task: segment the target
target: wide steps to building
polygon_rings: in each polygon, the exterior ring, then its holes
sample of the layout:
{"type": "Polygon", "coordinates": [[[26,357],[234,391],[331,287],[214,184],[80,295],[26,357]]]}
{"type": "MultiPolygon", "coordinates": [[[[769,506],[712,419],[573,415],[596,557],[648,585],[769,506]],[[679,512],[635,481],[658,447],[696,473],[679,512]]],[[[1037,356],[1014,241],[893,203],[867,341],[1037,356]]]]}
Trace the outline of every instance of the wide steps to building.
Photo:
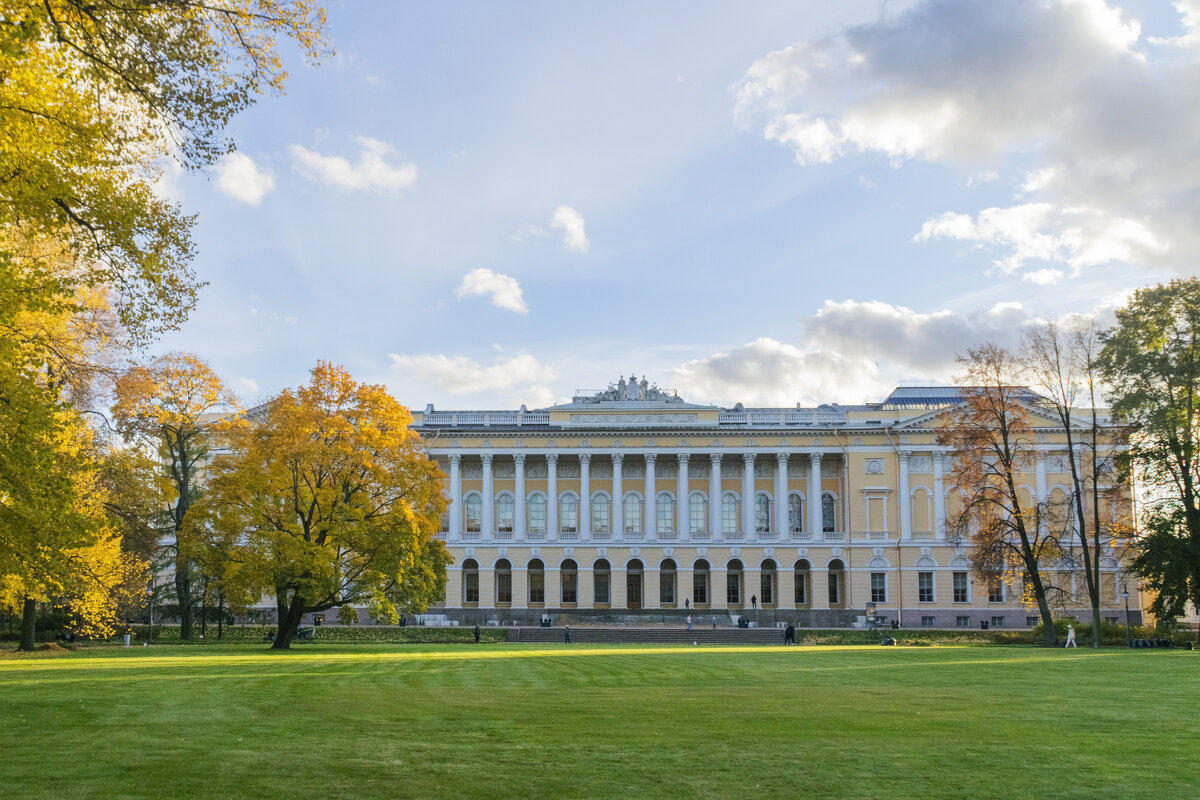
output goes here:
{"type": "MultiPolygon", "coordinates": [[[[783,644],[783,630],[775,628],[758,628],[742,629],[729,627],[707,628],[697,626],[690,632],[683,628],[656,627],[652,628],[617,627],[571,627],[571,643],[616,643],[633,644],[637,643],[690,644],[783,644]]],[[[513,642],[533,643],[544,642],[565,642],[565,632],[562,626],[549,628],[533,627],[517,627],[509,629],[509,640],[513,642]]]]}

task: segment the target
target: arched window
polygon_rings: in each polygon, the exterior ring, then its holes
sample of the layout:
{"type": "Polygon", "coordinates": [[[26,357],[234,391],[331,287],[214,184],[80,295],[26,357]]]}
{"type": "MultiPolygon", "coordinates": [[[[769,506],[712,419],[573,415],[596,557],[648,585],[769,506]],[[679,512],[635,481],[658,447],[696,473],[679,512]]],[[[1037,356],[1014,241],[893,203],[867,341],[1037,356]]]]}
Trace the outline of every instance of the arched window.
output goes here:
{"type": "Polygon", "coordinates": [[[637,495],[633,493],[628,493],[624,499],[624,531],[627,533],[640,533],[642,530],[642,507],[641,498],[637,495]]]}
{"type": "Polygon", "coordinates": [[[804,559],[800,559],[795,564],[795,603],[797,607],[805,607],[809,604],[810,590],[810,582],[811,566],[808,560],[804,559]]]}
{"type": "Polygon", "coordinates": [[[502,558],[495,563],[495,571],[496,603],[502,603],[511,604],[512,600],[512,582],[511,565],[508,560],[502,558]]]}
{"type": "Polygon", "coordinates": [[[610,531],[610,516],[609,499],[607,495],[602,493],[596,493],[592,499],[592,531],[596,533],[606,533],[610,531]]]}
{"type": "Polygon", "coordinates": [[[477,493],[471,493],[465,496],[465,531],[470,532],[477,533],[481,531],[482,521],[482,497],[477,493]]]}
{"type": "Polygon", "coordinates": [[[727,602],[730,607],[736,607],[742,605],[742,585],[743,571],[742,562],[737,559],[733,559],[727,563],[726,581],[726,585],[727,602]]]}
{"type": "Polygon", "coordinates": [[[788,518],[789,532],[794,533],[798,533],[803,531],[803,518],[802,501],[800,496],[796,494],[791,494],[788,499],[788,518]]]}
{"type": "Polygon", "coordinates": [[[626,605],[628,609],[634,610],[642,608],[643,586],[643,564],[640,559],[633,558],[625,565],[626,605]]]}
{"type": "Polygon", "coordinates": [[[776,604],[776,564],[774,560],[768,558],[763,561],[761,565],[761,575],[759,601],[762,606],[770,606],[776,604]]]}
{"type": "Polygon", "coordinates": [[[545,581],[544,564],[540,559],[534,558],[529,562],[527,567],[528,587],[528,602],[532,604],[540,604],[545,602],[545,581]]]}
{"type": "Polygon", "coordinates": [[[578,529],[578,501],[576,495],[568,493],[562,496],[559,507],[560,525],[560,530],[565,533],[575,533],[578,529]]]}
{"type": "Polygon", "coordinates": [[[830,494],[827,493],[822,496],[822,528],[823,532],[834,532],[836,529],[835,498],[830,494]]]}
{"type": "Polygon", "coordinates": [[[562,562],[560,569],[561,581],[561,591],[562,603],[573,605],[577,603],[578,570],[576,562],[571,559],[567,559],[562,562]]]}
{"type": "Polygon", "coordinates": [[[660,604],[665,607],[674,606],[676,602],[676,564],[673,559],[667,558],[660,564],[659,571],[660,579],[659,583],[660,597],[660,604]]]}
{"type": "Polygon", "coordinates": [[[841,607],[843,600],[844,565],[840,559],[835,559],[828,564],[828,595],[830,607],[835,608],[841,607]]]}
{"type": "Polygon", "coordinates": [[[689,501],[689,530],[691,534],[706,532],[708,528],[707,509],[707,502],[705,496],[699,492],[695,492],[691,494],[689,501]]]}
{"type": "Polygon", "coordinates": [[[723,495],[722,500],[722,529],[723,533],[736,533],[738,530],[738,498],[734,493],[728,492],[723,495]]]}
{"type": "Polygon", "coordinates": [[[675,502],[673,496],[668,492],[662,492],[657,495],[657,507],[656,511],[657,525],[658,532],[670,532],[674,530],[675,522],[674,506],[675,502]]]}
{"type": "Polygon", "coordinates": [[[760,493],[755,496],[755,530],[759,533],[764,533],[770,531],[770,499],[765,493],[760,493]]]}
{"type": "Polygon", "coordinates": [[[609,604],[611,600],[610,584],[611,572],[609,562],[605,559],[599,559],[594,563],[593,570],[593,575],[594,591],[593,595],[595,604],[609,604]]]}
{"type": "Polygon", "coordinates": [[[531,533],[545,533],[547,526],[547,504],[545,496],[539,493],[535,493],[529,497],[528,504],[528,528],[531,533]]]}
{"type": "Polygon", "coordinates": [[[506,492],[499,495],[497,499],[497,530],[501,532],[507,532],[511,533],[514,529],[515,511],[515,505],[513,496],[506,492]]]}
{"type": "Polygon", "coordinates": [[[479,601],[479,571],[478,562],[472,558],[468,558],[463,563],[462,571],[463,579],[463,600],[465,604],[477,604],[479,601]]]}
{"type": "Polygon", "coordinates": [[[692,606],[706,606],[709,601],[709,576],[710,572],[709,563],[703,559],[698,559],[693,566],[692,606]]]}

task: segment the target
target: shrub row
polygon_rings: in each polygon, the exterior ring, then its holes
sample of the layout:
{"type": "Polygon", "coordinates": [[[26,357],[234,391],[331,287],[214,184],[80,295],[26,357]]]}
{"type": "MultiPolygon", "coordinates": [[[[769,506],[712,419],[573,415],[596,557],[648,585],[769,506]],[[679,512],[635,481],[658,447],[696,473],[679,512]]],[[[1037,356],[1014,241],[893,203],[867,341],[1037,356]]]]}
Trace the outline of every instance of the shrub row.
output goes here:
{"type": "MultiPolygon", "coordinates": [[[[400,627],[378,626],[321,626],[316,629],[315,640],[319,642],[356,643],[469,643],[474,641],[473,629],[463,627],[400,627]]],[[[205,638],[201,639],[197,627],[191,644],[220,644],[254,642],[265,642],[267,636],[276,630],[274,626],[264,625],[226,626],[218,640],[216,627],[208,628],[205,638]]],[[[180,643],[180,625],[154,625],[153,640],[157,643],[180,643]]],[[[508,641],[506,629],[486,628],[481,630],[481,641],[491,643],[508,641]]],[[[149,625],[130,625],[139,643],[148,640],[149,625]]],[[[114,639],[120,641],[119,633],[114,639]]]]}

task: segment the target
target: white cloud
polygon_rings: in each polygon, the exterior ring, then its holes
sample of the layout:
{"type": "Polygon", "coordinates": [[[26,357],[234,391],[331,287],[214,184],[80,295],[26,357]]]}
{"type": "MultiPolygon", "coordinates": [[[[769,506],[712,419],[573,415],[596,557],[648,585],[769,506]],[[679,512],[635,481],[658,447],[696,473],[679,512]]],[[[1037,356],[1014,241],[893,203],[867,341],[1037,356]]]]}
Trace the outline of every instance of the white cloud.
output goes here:
{"type": "Polygon", "coordinates": [[[528,308],[523,298],[522,289],[516,279],[485,268],[478,268],[466,274],[455,291],[456,296],[460,298],[479,295],[488,296],[495,307],[527,315],[528,308]]]}
{"type": "Polygon", "coordinates": [[[217,166],[217,187],[224,194],[236,200],[254,206],[259,206],[264,196],[275,189],[275,177],[270,171],[260,170],[252,159],[243,153],[233,152],[223,157],[217,166]]]}
{"type": "Polygon", "coordinates": [[[353,163],[341,156],[324,155],[299,145],[292,145],[289,150],[293,158],[293,168],[301,175],[345,192],[360,191],[377,191],[387,194],[396,194],[416,183],[418,171],[415,164],[405,161],[395,164],[389,163],[388,158],[396,154],[395,148],[387,142],[368,137],[354,137],[360,148],[357,161],[353,163]]]}
{"type": "Polygon", "coordinates": [[[584,218],[573,207],[562,205],[555,209],[551,223],[553,229],[562,231],[564,246],[573,251],[583,253],[589,250],[589,242],[586,235],[584,218]]]}
{"type": "Polygon", "coordinates": [[[1024,273],[1021,277],[1022,280],[1039,286],[1053,285],[1062,282],[1066,274],[1061,270],[1050,268],[1045,268],[1024,273]]]}
{"type": "Polygon", "coordinates": [[[436,382],[444,391],[457,395],[512,389],[521,386],[541,391],[541,384],[554,380],[555,371],[528,354],[500,359],[490,365],[482,365],[464,356],[449,356],[442,354],[389,354],[395,374],[408,378],[412,376],[436,382]]]}
{"type": "Polygon", "coordinates": [[[768,53],[749,67],[736,91],[736,117],[745,124],[757,118],[767,139],[788,147],[800,164],[823,163],[864,153],[881,154],[898,166],[913,158],[962,168],[971,187],[999,172],[1022,200],[1010,208],[954,209],[930,217],[917,239],[955,238],[996,249],[995,262],[1006,272],[1036,261],[1069,265],[1072,276],[1084,268],[1112,260],[1195,271],[1200,259],[1200,234],[1192,223],[1200,212],[1200,88],[1200,0],[1178,2],[1179,35],[1145,40],[1138,21],[1101,0],[954,2],[926,0],[897,13],[768,53]]]}
{"type": "Polygon", "coordinates": [[[242,395],[253,397],[259,393],[259,386],[257,382],[251,378],[245,377],[239,377],[234,380],[236,386],[242,395]]]}

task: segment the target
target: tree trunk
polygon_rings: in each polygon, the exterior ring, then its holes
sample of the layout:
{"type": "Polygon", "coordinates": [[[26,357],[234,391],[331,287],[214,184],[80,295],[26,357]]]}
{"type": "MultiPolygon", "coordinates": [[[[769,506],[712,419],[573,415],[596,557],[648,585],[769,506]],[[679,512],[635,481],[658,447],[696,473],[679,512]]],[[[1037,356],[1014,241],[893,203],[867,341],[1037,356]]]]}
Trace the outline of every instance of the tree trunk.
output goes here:
{"type": "Polygon", "coordinates": [[[223,639],[223,621],[224,607],[223,603],[224,599],[223,594],[218,594],[218,640],[223,639]]]}
{"type": "Polygon", "coordinates": [[[181,640],[187,641],[192,639],[193,627],[190,575],[189,565],[186,560],[177,556],[175,568],[175,584],[177,599],[179,606],[181,633],[181,640]]]}
{"type": "Polygon", "coordinates": [[[23,606],[20,643],[18,649],[22,651],[33,651],[35,646],[36,613],[37,601],[26,596],[23,606]]]}
{"type": "Polygon", "coordinates": [[[270,648],[284,650],[290,648],[290,644],[296,634],[305,610],[304,600],[298,596],[294,596],[284,612],[280,614],[275,640],[270,648]]]}
{"type": "Polygon", "coordinates": [[[1092,612],[1093,626],[1093,648],[1098,649],[1100,646],[1101,611],[1099,603],[1093,598],[1092,612]]]}

